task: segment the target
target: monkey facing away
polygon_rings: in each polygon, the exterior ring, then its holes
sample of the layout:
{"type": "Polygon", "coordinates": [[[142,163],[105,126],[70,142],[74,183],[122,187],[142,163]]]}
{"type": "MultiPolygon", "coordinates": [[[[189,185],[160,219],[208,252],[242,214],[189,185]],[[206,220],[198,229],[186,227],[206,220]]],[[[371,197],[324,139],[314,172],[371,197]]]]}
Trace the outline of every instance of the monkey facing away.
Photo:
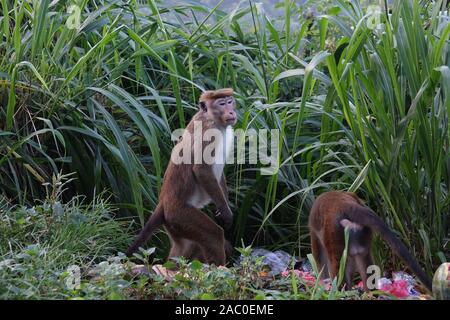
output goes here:
{"type": "Polygon", "coordinates": [[[181,139],[173,149],[172,156],[165,173],[157,207],[136,239],[126,252],[128,256],[132,255],[140,246],[144,244],[155,230],[164,225],[169,235],[171,242],[171,249],[169,257],[183,256],[190,259],[198,259],[204,262],[219,265],[225,265],[225,252],[227,244],[224,238],[224,229],[229,230],[232,224],[233,216],[228,204],[226,183],[223,173],[224,164],[233,142],[233,137],[231,127],[235,125],[237,118],[235,101],[232,89],[227,88],[214,91],[206,91],[201,95],[199,100],[200,108],[186,128],[181,139]],[[207,215],[199,210],[211,202],[217,207],[216,217],[222,228],[207,215]],[[211,157],[206,159],[209,150],[211,157]]]}
{"type": "Polygon", "coordinates": [[[380,234],[381,238],[387,243],[394,253],[402,259],[405,263],[418,277],[421,282],[431,291],[431,280],[421,268],[416,260],[411,256],[406,247],[377,215],[370,208],[366,207],[355,193],[340,191],[333,191],[321,194],[316,200],[312,206],[309,218],[309,225],[312,253],[318,265],[319,271],[323,268],[322,274],[324,278],[329,276],[333,278],[338,275],[340,261],[345,245],[344,228],[349,227],[348,253],[345,271],[345,279],[346,289],[350,289],[352,285],[352,278],[355,272],[359,273],[365,290],[368,290],[367,283],[367,267],[373,264],[371,253],[372,232],[380,234]]]}

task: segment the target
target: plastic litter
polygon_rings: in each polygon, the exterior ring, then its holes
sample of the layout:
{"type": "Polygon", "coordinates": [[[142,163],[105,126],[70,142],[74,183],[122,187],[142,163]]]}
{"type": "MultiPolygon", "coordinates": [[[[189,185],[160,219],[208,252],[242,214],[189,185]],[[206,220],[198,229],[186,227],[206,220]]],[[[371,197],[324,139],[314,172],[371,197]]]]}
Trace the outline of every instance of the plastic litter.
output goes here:
{"type": "MultiPolygon", "coordinates": [[[[297,261],[294,257],[287,253],[281,250],[279,250],[272,252],[268,250],[260,248],[256,248],[252,250],[251,255],[252,258],[260,257],[264,257],[263,262],[263,266],[267,267],[269,268],[268,275],[271,276],[279,275],[280,274],[287,269],[294,259],[294,264],[296,260],[297,261]]],[[[240,257],[239,262],[243,259],[240,257]]]]}
{"type": "MultiPolygon", "coordinates": [[[[280,275],[283,277],[287,277],[293,273],[297,277],[307,286],[314,286],[316,282],[316,278],[312,269],[311,265],[307,260],[303,261],[299,261],[294,257],[283,251],[279,250],[272,252],[268,250],[260,248],[257,248],[252,251],[251,256],[254,257],[264,257],[263,262],[264,267],[268,267],[269,271],[264,271],[260,276],[273,276],[280,275]],[[295,269],[289,269],[293,260],[295,264],[295,269]]],[[[416,280],[406,272],[400,271],[398,272],[393,272],[391,279],[384,277],[379,279],[377,283],[377,289],[388,293],[398,298],[415,298],[422,299],[424,295],[417,291],[416,286],[416,280]]],[[[319,281],[320,285],[324,285],[326,290],[330,290],[332,286],[331,279],[324,279],[319,281]]],[[[351,289],[362,289],[363,285],[361,281],[351,289]]],[[[243,259],[241,256],[239,260],[243,259]]]]}

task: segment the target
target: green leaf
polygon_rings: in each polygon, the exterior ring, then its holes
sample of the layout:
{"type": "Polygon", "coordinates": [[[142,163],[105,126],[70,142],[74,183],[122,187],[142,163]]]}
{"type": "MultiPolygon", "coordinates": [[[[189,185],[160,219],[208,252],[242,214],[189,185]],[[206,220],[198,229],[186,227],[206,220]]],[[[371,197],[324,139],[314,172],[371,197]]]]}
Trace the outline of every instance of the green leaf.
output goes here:
{"type": "Polygon", "coordinates": [[[363,183],[366,178],[367,177],[370,166],[371,161],[370,159],[358,175],[348,190],[350,192],[356,192],[363,183]]]}
{"type": "Polygon", "coordinates": [[[305,69],[290,69],[292,70],[287,70],[282,72],[274,78],[273,82],[275,82],[285,78],[296,76],[303,76],[305,73],[305,69]]]}
{"type": "Polygon", "coordinates": [[[202,269],[203,267],[203,263],[199,262],[201,261],[195,260],[191,262],[190,266],[192,270],[197,271],[202,269]]]}
{"type": "Polygon", "coordinates": [[[209,293],[204,293],[200,295],[200,300],[214,300],[216,299],[213,294],[209,293]]]}
{"type": "Polygon", "coordinates": [[[167,261],[167,262],[163,264],[163,267],[167,269],[172,270],[176,268],[176,264],[172,261],[171,260],[167,261]]]}

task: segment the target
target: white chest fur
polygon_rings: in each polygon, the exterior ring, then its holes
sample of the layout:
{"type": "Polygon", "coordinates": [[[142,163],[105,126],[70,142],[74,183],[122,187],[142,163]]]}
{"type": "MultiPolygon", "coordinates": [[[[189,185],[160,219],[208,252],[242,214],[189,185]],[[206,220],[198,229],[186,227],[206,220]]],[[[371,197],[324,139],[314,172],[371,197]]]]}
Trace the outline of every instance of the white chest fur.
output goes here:
{"type": "Polygon", "coordinates": [[[216,145],[215,152],[215,158],[214,162],[212,166],[215,177],[220,182],[224,167],[224,166],[232,148],[233,144],[233,130],[231,127],[227,127],[223,132],[216,145]]]}
{"type": "MultiPolygon", "coordinates": [[[[221,132],[221,135],[216,137],[217,138],[214,149],[214,160],[212,164],[211,164],[214,176],[215,176],[216,180],[220,183],[226,161],[231,151],[233,146],[234,138],[233,130],[231,127],[227,127],[226,129],[221,132]]],[[[191,198],[188,202],[191,205],[197,208],[201,208],[210,203],[211,199],[205,190],[201,187],[197,186],[191,198]]]]}

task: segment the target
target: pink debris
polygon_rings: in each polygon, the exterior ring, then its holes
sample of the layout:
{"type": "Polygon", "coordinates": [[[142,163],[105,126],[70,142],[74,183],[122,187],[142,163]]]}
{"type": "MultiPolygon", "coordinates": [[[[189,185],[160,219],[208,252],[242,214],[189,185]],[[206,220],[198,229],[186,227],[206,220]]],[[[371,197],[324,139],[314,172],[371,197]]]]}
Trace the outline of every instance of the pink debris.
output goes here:
{"type": "MultiPolygon", "coordinates": [[[[295,269],[296,270],[292,270],[296,276],[304,281],[306,285],[310,287],[314,286],[316,282],[316,278],[311,273],[307,271],[303,271],[295,269]]],[[[321,280],[319,283],[326,286],[326,290],[330,290],[331,288],[331,284],[329,281],[325,280],[321,280]]],[[[288,276],[291,272],[292,271],[286,270],[280,274],[284,277],[288,276]]]]}
{"type": "Polygon", "coordinates": [[[389,293],[399,298],[419,296],[420,294],[415,288],[416,283],[413,277],[405,272],[401,271],[399,272],[394,272],[392,278],[393,279],[382,278],[378,280],[377,284],[377,288],[382,291],[389,293]]]}
{"type": "MultiPolygon", "coordinates": [[[[290,270],[286,270],[284,271],[280,274],[284,277],[290,276],[288,275],[292,272],[290,270]]],[[[298,278],[300,275],[299,273],[302,271],[295,269],[293,270],[292,270],[298,278]]]]}
{"type": "Polygon", "coordinates": [[[316,278],[308,272],[306,272],[300,271],[300,278],[303,279],[306,285],[311,287],[312,285],[313,287],[316,281],[316,278]]]}
{"type": "MultiPolygon", "coordinates": [[[[414,282],[411,276],[403,272],[393,273],[393,279],[383,278],[379,279],[377,284],[377,288],[382,291],[386,292],[396,297],[401,298],[418,295],[413,286],[414,282]]],[[[312,273],[307,271],[296,270],[286,270],[281,273],[282,276],[285,277],[289,276],[292,272],[299,278],[303,280],[307,286],[311,287],[315,285],[316,281],[315,277],[312,273]]],[[[325,286],[325,290],[330,290],[332,286],[330,279],[326,279],[324,280],[320,280],[319,284],[325,286]]],[[[363,282],[361,281],[352,289],[359,288],[363,288],[363,282]]]]}
{"type": "Polygon", "coordinates": [[[395,281],[391,284],[384,284],[384,285],[380,287],[380,290],[387,292],[397,297],[401,298],[406,297],[410,295],[408,289],[408,283],[404,280],[397,280],[399,281],[395,281]]]}

